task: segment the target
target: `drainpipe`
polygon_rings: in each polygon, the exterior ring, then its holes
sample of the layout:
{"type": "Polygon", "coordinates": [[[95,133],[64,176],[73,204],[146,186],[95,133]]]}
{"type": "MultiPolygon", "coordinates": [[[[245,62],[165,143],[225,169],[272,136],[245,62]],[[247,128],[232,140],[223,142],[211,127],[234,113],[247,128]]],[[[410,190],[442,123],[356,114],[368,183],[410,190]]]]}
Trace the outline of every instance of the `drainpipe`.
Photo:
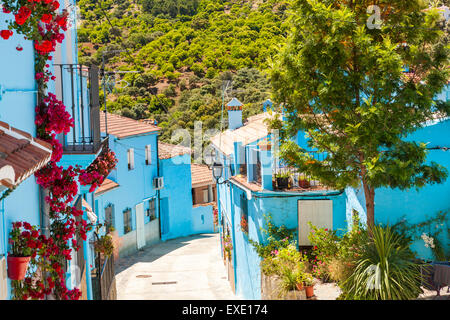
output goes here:
{"type": "Polygon", "coordinates": [[[233,195],[232,191],[233,191],[232,185],[230,182],[230,199],[231,219],[232,230],[233,250],[233,265],[234,281],[235,295],[237,291],[237,277],[236,258],[236,252],[235,231],[235,211],[234,209],[235,207],[233,203],[233,195]]]}
{"type": "MultiPolygon", "coordinates": [[[[159,226],[159,236],[161,240],[162,238],[162,221],[160,205],[160,190],[157,190],[158,208],[159,226]]],[[[156,138],[156,155],[157,161],[156,159],[157,169],[157,177],[161,176],[160,175],[159,154],[159,146],[158,148],[159,142],[159,138],[158,140],[159,135],[157,133],[156,138]]]]}

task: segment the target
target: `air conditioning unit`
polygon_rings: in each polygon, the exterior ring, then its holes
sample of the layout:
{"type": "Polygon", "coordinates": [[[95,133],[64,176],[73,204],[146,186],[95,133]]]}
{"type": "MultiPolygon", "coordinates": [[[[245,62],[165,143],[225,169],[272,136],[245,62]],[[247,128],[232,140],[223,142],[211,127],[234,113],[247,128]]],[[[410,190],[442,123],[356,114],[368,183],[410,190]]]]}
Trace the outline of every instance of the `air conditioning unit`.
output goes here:
{"type": "Polygon", "coordinates": [[[163,189],[164,187],[164,181],[163,177],[158,177],[153,179],[153,185],[154,189],[159,190],[163,189]]]}

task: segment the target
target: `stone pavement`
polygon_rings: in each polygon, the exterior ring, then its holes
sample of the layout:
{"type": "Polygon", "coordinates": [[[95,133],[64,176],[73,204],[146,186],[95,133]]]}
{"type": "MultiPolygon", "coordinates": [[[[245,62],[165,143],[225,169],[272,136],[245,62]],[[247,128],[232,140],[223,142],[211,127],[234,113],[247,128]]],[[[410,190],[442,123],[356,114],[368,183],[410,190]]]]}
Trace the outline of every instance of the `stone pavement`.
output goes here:
{"type": "Polygon", "coordinates": [[[204,234],[198,236],[194,236],[172,240],[154,245],[127,257],[119,259],[116,264],[116,273],[117,295],[118,300],[222,300],[239,299],[232,292],[230,285],[227,279],[227,272],[220,254],[219,234],[204,234]]]}

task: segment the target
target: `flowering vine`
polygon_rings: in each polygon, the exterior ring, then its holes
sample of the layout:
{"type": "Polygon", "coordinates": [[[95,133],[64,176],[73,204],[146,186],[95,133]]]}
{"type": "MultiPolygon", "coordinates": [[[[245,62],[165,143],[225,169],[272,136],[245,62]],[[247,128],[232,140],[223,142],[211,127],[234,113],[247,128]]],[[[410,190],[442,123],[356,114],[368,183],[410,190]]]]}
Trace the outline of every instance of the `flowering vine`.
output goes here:
{"type": "MultiPolygon", "coordinates": [[[[32,250],[30,266],[26,278],[22,281],[13,281],[14,299],[43,299],[46,295],[53,294],[56,299],[80,299],[81,293],[79,289],[68,290],[65,284],[65,265],[67,260],[71,260],[72,249],[79,250],[80,244],[76,242],[79,235],[83,241],[87,239],[86,233],[93,227],[81,218],[84,212],[71,205],[78,193],[78,184],[85,186],[90,185],[90,192],[94,191],[115,166],[117,161],[113,152],[107,149],[88,169],[83,169],[79,166],[64,168],[58,164],[63,154],[63,147],[57,138],[58,134],[67,134],[74,126],[74,121],[64,105],[55,95],[47,92],[47,83],[55,78],[51,72],[49,62],[58,43],[62,43],[64,39],[64,33],[68,28],[68,11],[59,9],[60,5],[58,1],[52,0],[3,0],[2,12],[13,15],[7,30],[0,30],[0,37],[7,41],[15,32],[24,35],[26,39],[34,41],[35,57],[35,79],[38,85],[38,104],[35,109],[36,115],[35,121],[37,128],[38,137],[50,143],[53,149],[52,157],[49,163],[35,174],[37,183],[49,193],[45,199],[49,206],[49,216],[51,221],[49,237],[41,234],[37,239],[27,242],[32,250]]],[[[26,238],[28,234],[37,233],[36,228],[24,223],[19,222],[14,227],[24,226],[32,229],[23,231],[22,236],[26,238]]],[[[19,52],[24,49],[20,46],[16,47],[19,52]]]]}

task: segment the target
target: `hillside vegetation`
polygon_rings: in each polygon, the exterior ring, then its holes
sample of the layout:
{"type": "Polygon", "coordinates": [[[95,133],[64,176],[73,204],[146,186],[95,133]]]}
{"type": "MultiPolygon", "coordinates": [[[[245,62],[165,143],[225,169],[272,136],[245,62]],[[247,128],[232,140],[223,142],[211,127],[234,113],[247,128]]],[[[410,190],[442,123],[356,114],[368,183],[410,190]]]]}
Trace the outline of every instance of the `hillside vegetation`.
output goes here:
{"type": "Polygon", "coordinates": [[[286,17],[287,1],[269,0],[250,1],[184,0],[139,0],[133,1],[111,0],[96,1],[92,0],[78,0],[83,25],[78,30],[80,56],[83,63],[94,63],[100,66],[104,53],[108,71],[138,71],[139,73],[116,73],[117,80],[122,80],[108,96],[108,111],[125,115],[137,119],[155,118],[164,129],[163,139],[168,140],[175,129],[180,128],[194,129],[194,121],[203,121],[203,129],[219,128],[222,100],[222,86],[224,80],[232,80],[232,90],[227,97],[235,96],[245,104],[244,117],[260,112],[262,102],[269,97],[270,87],[264,71],[268,68],[269,58],[276,53],[286,34],[287,28],[283,23],[286,17]],[[119,53],[105,52],[113,50],[127,50],[119,53]]]}

